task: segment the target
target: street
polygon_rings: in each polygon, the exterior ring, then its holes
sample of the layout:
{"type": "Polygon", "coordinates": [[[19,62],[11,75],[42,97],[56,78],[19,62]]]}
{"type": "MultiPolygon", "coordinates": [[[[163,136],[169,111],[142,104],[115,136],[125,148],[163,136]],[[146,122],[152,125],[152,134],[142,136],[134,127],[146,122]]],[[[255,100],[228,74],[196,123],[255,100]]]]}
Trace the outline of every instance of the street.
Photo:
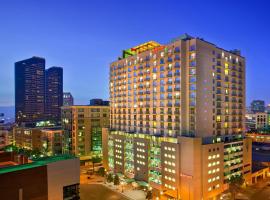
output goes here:
{"type": "Polygon", "coordinates": [[[251,191],[252,189],[254,193],[250,196],[250,200],[270,200],[270,186],[267,185],[267,181],[262,181],[253,186],[253,188],[249,188],[251,191]]]}
{"type": "Polygon", "coordinates": [[[81,184],[80,187],[80,194],[81,200],[129,200],[128,198],[124,197],[121,193],[115,192],[106,187],[101,184],[81,184]]]}

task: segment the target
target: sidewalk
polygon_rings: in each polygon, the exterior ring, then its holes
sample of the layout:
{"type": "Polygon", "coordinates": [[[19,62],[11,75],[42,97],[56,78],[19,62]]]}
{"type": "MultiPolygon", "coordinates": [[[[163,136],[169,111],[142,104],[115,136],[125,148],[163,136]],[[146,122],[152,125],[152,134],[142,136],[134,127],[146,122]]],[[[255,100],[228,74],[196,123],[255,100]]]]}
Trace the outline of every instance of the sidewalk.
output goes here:
{"type": "Polygon", "coordinates": [[[121,191],[121,186],[115,186],[111,184],[109,184],[99,183],[105,186],[113,191],[118,192],[120,194],[121,194],[126,198],[130,199],[131,200],[143,200],[147,199],[145,197],[145,193],[141,190],[133,190],[131,189],[125,190],[125,188],[123,194],[121,191]]]}

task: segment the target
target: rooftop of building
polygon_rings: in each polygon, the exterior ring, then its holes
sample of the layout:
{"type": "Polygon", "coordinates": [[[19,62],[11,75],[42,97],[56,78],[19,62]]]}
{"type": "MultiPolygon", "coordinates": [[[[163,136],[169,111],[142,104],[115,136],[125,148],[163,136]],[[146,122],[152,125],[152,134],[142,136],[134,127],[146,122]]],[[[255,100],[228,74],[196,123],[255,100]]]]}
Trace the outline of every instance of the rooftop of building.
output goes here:
{"type": "Polygon", "coordinates": [[[0,168],[0,174],[3,174],[17,171],[22,170],[30,169],[32,168],[44,166],[50,163],[76,158],[75,156],[69,155],[58,155],[60,156],[46,157],[41,158],[34,160],[33,161],[33,162],[25,164],[19,165],[7,166],[9,167],[0,168]]]}
{"type": "Polygon", "coordinates": [[[45,62],[45,58],[36,56],[33,56],[33,57],[22,60],[15,62],[15,65],[17,63],[24,62],[32,60],[41,60],[45,62]]]}
{"type": "Polygon", "coordinates": [[[252,167],[252,173],[255,173],[267,168],[269,168],[267,166],[259,165],[257,165],[253,164],[252,167]]]}
{"type": "Polygon", "coordinates": [[[76,108],[103,108],[106,107],[104,108],[108,107],[108,108],[111,106],[107,105],[72,105],[70,106],[62,106],[61,109],[76,108]]]}
{"type": "Polygon", "coordinates": [[[188,40],[197,39],[201,41],[205,42],[216,47],[217,48],[229,53],[242,57],[241,54],[240,50],[236,49],[230,50],[226,50],[216,45],[215,44],[205,40],[203,38],[190,36],[190,35],[186,33],[181,35],[180,36],[173,39],[167,44],[161,44],[155,41],[149,41],[138,45],[128,49],[124,50],[123,49],[123,53],[122,57],[119,57],[119,60],[121,60],[130,56],[133,56],[149,50],[156,49],[157,47],[157,49],[163,46],[165,46],[180,40],[186,41],[188,40]]]}

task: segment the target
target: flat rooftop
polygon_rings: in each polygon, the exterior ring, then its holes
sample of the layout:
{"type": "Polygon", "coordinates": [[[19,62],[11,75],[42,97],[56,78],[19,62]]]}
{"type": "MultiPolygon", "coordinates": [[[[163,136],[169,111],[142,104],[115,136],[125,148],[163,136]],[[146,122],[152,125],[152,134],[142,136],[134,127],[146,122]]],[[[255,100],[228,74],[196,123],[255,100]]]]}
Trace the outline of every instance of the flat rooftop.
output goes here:
{"type": "Polygon", "coordinates": [[[21,170],[30,169],[32,168],[44,166],[50,163],[56,162],[64,160],[73,159],[77,157],[70,155],[60,155],[58,156],[46,157],[33,160],[33,162],[25,164],[19,165],[15,165],[2,168],[0,168],[0,175],[3,174],[12,172],[21,170]]]}

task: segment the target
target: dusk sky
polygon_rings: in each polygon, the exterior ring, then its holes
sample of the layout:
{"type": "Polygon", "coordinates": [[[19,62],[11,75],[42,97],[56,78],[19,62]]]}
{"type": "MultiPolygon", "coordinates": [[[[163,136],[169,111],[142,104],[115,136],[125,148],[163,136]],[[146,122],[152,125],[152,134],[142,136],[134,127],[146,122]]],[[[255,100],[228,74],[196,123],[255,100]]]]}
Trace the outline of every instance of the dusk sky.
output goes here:
{"type": "Polygon", "coordinates": [[[109,98],[108,91],[109,64],[120,56],[122,50],[150,40],[154,40],[161,43],[167,43],[172,39],[184,33],[188,33],[193,36],[202,38],[228,50],[236,48],[242,50],[242,55],[246,57],[247,73],[247,104],[253,99],[263,99],[270,103],[270,20],[270,4],[268,0],[262,1],[216,1],[166,0],[162,1],[154,0],[130,1],[96,0],[49,0],[43,1],[31,0],[1,0],[0,5],[0,106],[14,105],[14,62],[34,56],[46,57],[46,67],[61,66],[64,70],[64,91],[72,92],[76,104],[88,104],[90,98],[109,98]]]}

